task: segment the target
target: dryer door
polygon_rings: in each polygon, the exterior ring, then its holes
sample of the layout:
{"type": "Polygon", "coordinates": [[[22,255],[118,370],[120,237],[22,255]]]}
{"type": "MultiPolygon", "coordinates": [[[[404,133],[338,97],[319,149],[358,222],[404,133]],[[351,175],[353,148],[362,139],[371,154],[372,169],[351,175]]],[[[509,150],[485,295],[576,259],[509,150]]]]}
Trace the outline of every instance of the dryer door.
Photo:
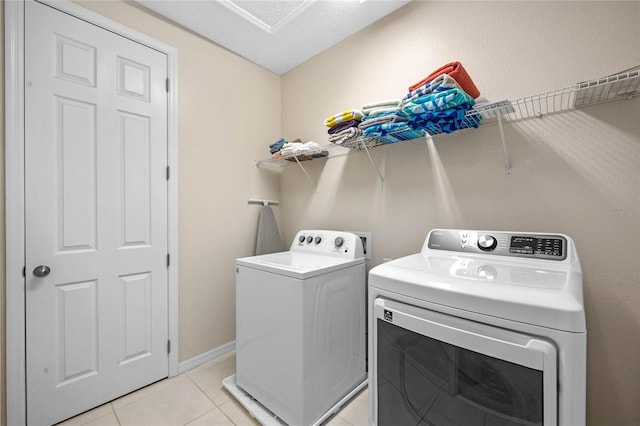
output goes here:
{"type": "Polygon", "coordinates": [[[538,425],[553,426],[557,424],[557,350],[553,344],[542,339],[380,298],[376,298],[374,308],[372,382],[369,388],[374,391],[371,400],[373,425],[433,425],[437,426],[454,424],[475,425],[538,425]]]}

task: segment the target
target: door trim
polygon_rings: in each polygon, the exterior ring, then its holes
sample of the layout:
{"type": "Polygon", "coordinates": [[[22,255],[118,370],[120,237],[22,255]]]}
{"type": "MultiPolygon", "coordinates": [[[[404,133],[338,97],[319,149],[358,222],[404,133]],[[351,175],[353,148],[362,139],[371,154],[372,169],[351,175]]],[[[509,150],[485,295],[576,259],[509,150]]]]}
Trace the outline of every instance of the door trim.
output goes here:
{"type": "MultiPolygon", "coordinates": [[[[23,270],[25,264],[24,151],[24,125],[25,121],[24,102],[24,38],[25,2],[35,0],[5,1],[5,196],[6,260],[5,292],[6,308],[5,316],[6,338],[6,398],[7,424],[16,425],[26,424],[25,281],[23,270]]],[[[168,98],[167,130],[168,134],[168,163],[171,172],[168,184],[168,249],[170,257],[174,260],[168,270],[168,333],[172,349],[169,355],[168,376],[179,375],[178,312],[178,175],[178,110],[177,49],[129,28],[117,22],[83,8],[67,0],[38,0],[42,3],[166,54],[168,66],[168,77],[171,83],[168,98]]]]}

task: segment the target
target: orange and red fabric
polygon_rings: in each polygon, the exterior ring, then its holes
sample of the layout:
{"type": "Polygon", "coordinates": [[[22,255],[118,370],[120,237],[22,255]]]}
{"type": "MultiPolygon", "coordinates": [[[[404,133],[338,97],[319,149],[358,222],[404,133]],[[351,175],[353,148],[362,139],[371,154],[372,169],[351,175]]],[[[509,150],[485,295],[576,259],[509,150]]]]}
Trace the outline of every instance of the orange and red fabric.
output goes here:
{"type": "Polygon", "coordinates": [[[460,62],[455,61],[447,64],[434,71],[427,77],[409,87],[410,92],[426,84],[442,74],[447,74],[455,80],[466,93],[475,99],[480,96],[480,92],[469,75],[460,62]]]}

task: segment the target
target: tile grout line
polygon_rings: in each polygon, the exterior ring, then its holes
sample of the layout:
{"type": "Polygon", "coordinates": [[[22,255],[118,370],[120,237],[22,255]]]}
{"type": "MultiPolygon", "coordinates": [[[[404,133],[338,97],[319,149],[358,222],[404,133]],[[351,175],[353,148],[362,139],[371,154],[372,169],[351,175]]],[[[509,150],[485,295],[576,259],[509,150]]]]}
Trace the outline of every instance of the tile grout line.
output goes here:
{"type": "Polygon", "coordinates": [[[185,426],[210,413],[216,410],[221,411],[216,403],[209,396],[187,372],[183,373],[182,375],[188,378],[188,379],[208,401],[210,401],[214,407],[213,409],[207,411],[201,415],[195,418],[188,421],[184,426],[185,426]]]}
{"type": "MultiPolygon", "coordinates": [[[[192,377],[185,372],[184,375],[186,375],[189,379],[204,396],[216,407],[212,410],[210,410],[205,413],[197,418],[190,421],[192,422],[198,419],[215,410],[220,411],[233,425],[237,425],[220,407],[198,384],[198,383],[193,380],[192,377]]],[[[225,403],[223,402],[221,405],[225,403]]]]}
{"type": "Polygon", "coordinates": [[[185,375],[204,396],[214,405],[214,407],[219,409],[218,403],[217,405],[215,401],[211,400],[213,399],[198,385],[198,383],[193,380],[187,373],[184,373],[185,375]]]}
{"type": "Polygon", "coordinates": [[[112,402],[109,403],[109,404],[115,417],[117,422],[119,426],[122,426],[122,424],[116,411],[114,406],[112,402]]]}

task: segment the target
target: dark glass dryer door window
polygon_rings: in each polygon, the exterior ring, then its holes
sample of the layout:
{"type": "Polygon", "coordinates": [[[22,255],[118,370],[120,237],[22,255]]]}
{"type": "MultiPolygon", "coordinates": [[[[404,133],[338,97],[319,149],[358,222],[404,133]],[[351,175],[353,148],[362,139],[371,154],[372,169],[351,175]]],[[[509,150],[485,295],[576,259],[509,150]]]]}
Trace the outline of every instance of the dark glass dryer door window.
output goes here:
{"type": "Polygon", "coordinates": [[[557,425],[556,350],[552,344],[544,340],[470,321],[378,298],[375,304],[374,363],[375,394],[373,398],[376,424],[380,426],[428,425],[441,426],[457,425],[476,426],[557,425]]]}

